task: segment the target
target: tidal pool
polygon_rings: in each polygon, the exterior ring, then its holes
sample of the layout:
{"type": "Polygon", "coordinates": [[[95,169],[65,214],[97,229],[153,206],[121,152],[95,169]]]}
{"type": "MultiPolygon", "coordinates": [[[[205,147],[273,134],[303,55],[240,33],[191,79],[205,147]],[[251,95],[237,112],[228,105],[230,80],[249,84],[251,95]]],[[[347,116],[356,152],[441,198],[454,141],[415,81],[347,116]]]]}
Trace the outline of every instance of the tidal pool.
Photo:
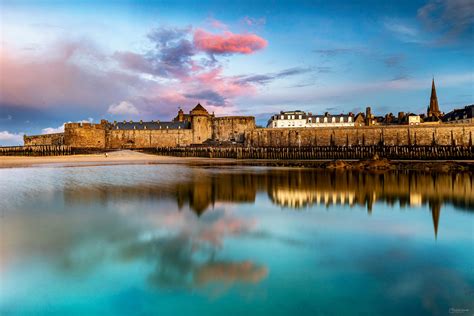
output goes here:
{"type": "Polygon", "coordinates": [[[401,315],[445,315],[458,311],[472,315],[474,308],[474,176],[467,174],[438,174],[418,172],[388,172],[376,174],[347,171],[231,166],[143,165],[7,168],[0,171],[0,315],[401,315]]]}

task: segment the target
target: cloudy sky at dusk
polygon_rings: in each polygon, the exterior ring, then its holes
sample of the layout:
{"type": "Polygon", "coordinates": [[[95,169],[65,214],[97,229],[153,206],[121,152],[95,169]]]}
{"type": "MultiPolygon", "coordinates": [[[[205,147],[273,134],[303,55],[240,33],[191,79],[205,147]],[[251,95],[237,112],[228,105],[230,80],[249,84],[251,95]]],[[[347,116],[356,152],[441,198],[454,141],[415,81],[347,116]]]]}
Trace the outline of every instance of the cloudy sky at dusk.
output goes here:
{"type": "Polygon", "coordinates": [[[301,109],[318,113],[329,111],[334,113],[363,111],[368,104],[378,114],[402,111],[425,112],[429,99],[432,75],[436,81],[440,106],[443,111],[473,103],[474,4],[471,0],[387,1],[250,1],[118,1],[111,2],[85,1],[2,1],[0,7],[0,145],[22,143],[22,134],[37,134],[59,131],[64,122],[85,120],[97,122],[101,119],[168,120],[174,116],[179,106],[188,111],[198,102],[218,115],[255,115],[259,123],[265,122],[271,114],[283,110],[301,109]]]}

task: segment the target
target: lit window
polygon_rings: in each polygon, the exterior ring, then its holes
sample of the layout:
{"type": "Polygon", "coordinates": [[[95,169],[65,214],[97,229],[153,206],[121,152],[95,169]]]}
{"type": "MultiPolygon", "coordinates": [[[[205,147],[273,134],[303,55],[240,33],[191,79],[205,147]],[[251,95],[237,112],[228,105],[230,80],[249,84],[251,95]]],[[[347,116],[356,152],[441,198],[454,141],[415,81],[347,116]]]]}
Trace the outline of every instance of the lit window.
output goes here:
{"type": "Polygon", "coordinates": [[[327,117],[324,117],[324,123],[327,123],[327,117]]]}
{"type": "Polygon", "coordinates": [[[335,121],[335,117],[332,117],[332,121],[334,124],[335,121]]]}
{"type": "Polygon", "coordinates": [[[340,117],[340,121],[342,124],[343,121],[343,117],[340,117]]]}
{"type": "Polygon", "coordinates": [[[299,119],[302,119],[302,115],[299,115],[299,119]]]}
{"type": "Polygon", "coordinates": [[[352,122],[352,117],[348,117],[348,122],[352,122]]]}
{"type": "Polygon", "coordinates": [[[282,119],[283,121],[284,117],[283,114],[282,116],[281,114],[280,119],[282,119]]]}
{"type": "Polygon", "coordinates": [[[319,123],[320,122],[320,118],[318,116],[316,119],[316,123],[319,123]]]}

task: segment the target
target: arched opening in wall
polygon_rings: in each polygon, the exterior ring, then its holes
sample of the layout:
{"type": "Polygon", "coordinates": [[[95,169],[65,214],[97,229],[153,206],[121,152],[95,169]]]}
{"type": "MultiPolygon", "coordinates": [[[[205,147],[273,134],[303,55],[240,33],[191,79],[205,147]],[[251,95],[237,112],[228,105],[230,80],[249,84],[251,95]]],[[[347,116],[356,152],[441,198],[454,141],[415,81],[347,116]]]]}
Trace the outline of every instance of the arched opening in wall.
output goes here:
{"type": "Polygon", "coordinates": [[[122,146],[124,148],[130,148],[134,147],[135,143],[134,140],[130,139],[126,141],[122,146]]]}

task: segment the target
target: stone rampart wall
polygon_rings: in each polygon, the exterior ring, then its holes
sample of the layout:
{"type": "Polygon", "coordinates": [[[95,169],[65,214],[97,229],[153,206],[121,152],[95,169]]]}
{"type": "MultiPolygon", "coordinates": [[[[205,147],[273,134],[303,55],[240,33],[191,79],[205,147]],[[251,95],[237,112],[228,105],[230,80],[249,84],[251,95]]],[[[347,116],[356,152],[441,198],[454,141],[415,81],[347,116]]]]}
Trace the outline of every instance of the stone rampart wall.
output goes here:
{"type": "Polygon", "coordinates": [[[39,135],[29,136],[24,136],[24,144],[25,146],[46,145],[63,145],[64,143],[64,133],[56,133],[52,134],[39,135]]]}
{"type": "Polygon", "coordinates": [[[106,143],[108,148],[112,149],[127,148],[142,148],[165,147],[173,147],[190,145],[192,142],[192,129],[148,130],[112,130],[114,129],[107,131],[106,143]]]}
{"type": "Polygon", "coordinates": [[[213,119],[213,132],[212,139],[220,141],[229,141],[244,142],[244,137],[245,133],[254,130],[256,126],[255,123],[255,118],[250,116],[230,116],[228,117],[218,117],[213,119]]]}
{"type": "Polygon", "coordinates": [[[468,146],[473,144],[474,132],[474,124],[459,125],[404,126],[384,126],[362,127],[350,128],[346,127],[332,128],[294,128],[290,129],[276,128],[269,128],[255,129],[250,131],[245,134],[245,145],[252,147],[281,147],[304,146],[370,146],[374,145],[397,146],[406,146],[415,145],[422,146],[441,145],[448,146],[452,145],[459,146],[468,146]]]}

